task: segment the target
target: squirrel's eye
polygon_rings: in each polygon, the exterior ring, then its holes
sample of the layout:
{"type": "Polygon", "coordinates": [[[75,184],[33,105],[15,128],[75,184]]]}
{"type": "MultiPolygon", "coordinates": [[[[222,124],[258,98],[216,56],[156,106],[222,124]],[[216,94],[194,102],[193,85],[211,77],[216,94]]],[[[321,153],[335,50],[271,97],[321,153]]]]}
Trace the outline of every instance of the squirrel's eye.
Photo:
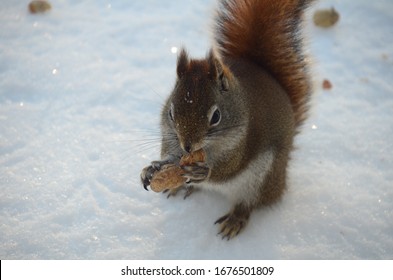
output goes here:
{"type": "Polygon", "coordinates": [[[217,107],[213,112],[212,116],[211,114],[210,122],[210,126],[214,126],[218,125],[221,119],[221,113],[219,109],[217,107]]]}
{"type": "Polygon", "coordinates": [[[168,113],[169,117],[171,121],[174,121],[173,114],[173,105],[172,103],[168,113]]]}
{"type": "Polygon", "coordinates": [[[173,121],[172,110],[169,110],[168,114],[171,121],[173,121]]]}

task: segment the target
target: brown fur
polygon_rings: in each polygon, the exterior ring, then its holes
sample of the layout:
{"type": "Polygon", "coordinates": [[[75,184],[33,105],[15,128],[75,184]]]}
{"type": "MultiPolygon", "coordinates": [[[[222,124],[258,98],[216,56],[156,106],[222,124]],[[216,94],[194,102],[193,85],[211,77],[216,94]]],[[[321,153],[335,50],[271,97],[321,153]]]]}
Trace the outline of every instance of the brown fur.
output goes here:
{"type": "Polygon", "coordinates": [[[302,51],[302,41],[298,33],[301,22],[302,14],[312,0],[288,0],[284,1],[272,0],[247,0],[237,1],[222,1],[217,17],[216,31],[215,35],[219,51],[223,57],[242,58],[255,62],[274,76],[285,89],[291,101],[295,118],[295,122],[299,125],[306,117],[307,105],[311,89],[307,74],[307,67],[304,55],[302,51]]]}

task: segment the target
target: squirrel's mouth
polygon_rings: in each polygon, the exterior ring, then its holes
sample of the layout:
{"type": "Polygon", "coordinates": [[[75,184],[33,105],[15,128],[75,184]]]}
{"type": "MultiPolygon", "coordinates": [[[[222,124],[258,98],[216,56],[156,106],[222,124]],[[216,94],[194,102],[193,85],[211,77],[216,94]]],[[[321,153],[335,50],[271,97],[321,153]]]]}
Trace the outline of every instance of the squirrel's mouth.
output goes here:
{"type": "Polygon", "coordinates": [[[199,142],[195,143],[191,141],[184,140],[180,138],[179,139],[179,145],[183,152],[183,155],[188,155],[199,150],[203,149],[205,145],[202,143],[204,142],[200,143],[199,142]]]}

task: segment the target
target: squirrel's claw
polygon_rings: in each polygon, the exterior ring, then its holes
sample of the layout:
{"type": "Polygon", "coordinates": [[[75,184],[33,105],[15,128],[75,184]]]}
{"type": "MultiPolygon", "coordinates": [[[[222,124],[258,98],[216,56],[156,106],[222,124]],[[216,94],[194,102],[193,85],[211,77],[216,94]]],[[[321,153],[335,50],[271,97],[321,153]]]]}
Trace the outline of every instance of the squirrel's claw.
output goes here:
{"type": "Polygon", "coordinates": [[[150,184],[152,178],[155,172],[156,172],[160,169],[156,169],[156,167],[152,165],[145,167],[142,171],[140,176],[141,178],[142,184],[145,190],[148,191],[148,188],[147,188],[150,184]]]}
{"type": "Polygon", "coordinates": [[[237,219],[230,214],[228,214],[221,217],[214,223],[216,224],[220,224],[220,230],[217,234],[222,236],[222,239],[225,239],[229,240],[234,237],[237,236],[244,227],[246,225],[247,221],[237,219]]]}
{"type": "Polygon", "coordinates": [[[148,184],[143,183],[143,186],[146,191],[148,191],[148,187],[147,189],[148,184]]]}
{"type": "Polygon", "coordinates": [[[192,185],[183,185],[178,188],[172,189],[168,190],[170,189],[164,190],[163,194],[168,192],[167,198],[171,197],[172,196],[176,196],[176,195],[179,191],[184,189],[185,191],[185,193],[183,199],[185,199],[191,195],[195,190],[194,186],[192,185]]]}
{"type": "Polygon", "coordinates": [[[250,209],[245,208],[240,204],[235,207],[232,211],[216,220],[215,224],[220,224],[220,231],[217,233],[222,236],[222,239],[226,238],[228,240],[238,235],[241,231],[246,225],[248,221],[250,214],[250,209]]]}
{"type": "Polygon", "coordinates": [[[171,197],[172,196],[174,197],[182,187],[181,185],[181,187],[172,189],[167,189],[162,192],[165,194],[168,192],[167,199],[171,197]]]}

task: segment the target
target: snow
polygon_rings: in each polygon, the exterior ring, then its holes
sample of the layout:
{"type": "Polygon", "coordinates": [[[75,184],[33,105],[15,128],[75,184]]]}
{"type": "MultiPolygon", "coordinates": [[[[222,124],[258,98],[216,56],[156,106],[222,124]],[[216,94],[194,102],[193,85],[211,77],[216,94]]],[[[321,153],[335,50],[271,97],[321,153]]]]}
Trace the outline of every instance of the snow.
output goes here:
{"type": "Polygon", "coordinates": [[[248,226],[241,235],[230,241],[220,239],[214,221],[229,210],[230,204],[217,193],[197,192],[185,200],[180,196],[168,199],[165,195],[145,191],[138,180],[141,169],[159,156],[159,112],[174,83],[176,52],[185,45],[192,56],[199,57],[206,55],[211,42],[210,27],[216,1],[133,1],[97,0],[75,1],[51,0],[52,10],[47,14],[32,15],[27,12],[28,1],[3,0],[0,9],[0,175],[0,259],[393,259],[393,153],[393,48],[393,2],[389,0],[373,1],[328,0],[317,3],[308,13],[306,29],[313,59],[313,75],[315,90],[310,117],[296,140],[297,149],[293,152],[288,177],[288,190],[282,201],[273,207],[255,211],[248,226]],[[331,29],[321,29],[312,25],[313,10],[332,6],[340,13],[340,21],[331,29]],[[330,90],[322,90],[322,79],[329,79],[334,87],[330,90]]]}

